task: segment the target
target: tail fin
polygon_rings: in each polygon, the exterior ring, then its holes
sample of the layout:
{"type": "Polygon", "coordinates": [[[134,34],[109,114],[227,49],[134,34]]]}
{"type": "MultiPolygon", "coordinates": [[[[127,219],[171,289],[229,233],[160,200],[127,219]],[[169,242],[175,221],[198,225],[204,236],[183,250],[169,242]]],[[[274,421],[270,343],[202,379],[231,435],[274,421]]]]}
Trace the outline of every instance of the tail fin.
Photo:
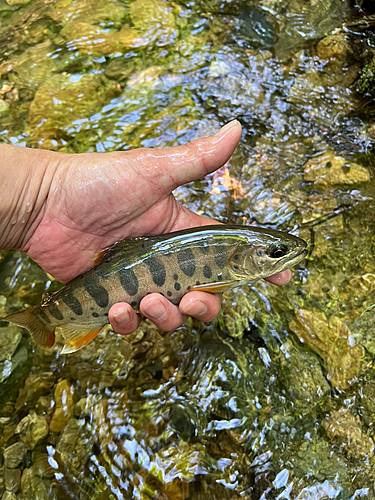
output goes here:
{"type": "Polygon", "coordinates": [[[40,323],[35,316],[36,316],[39,306],[34,307],[26,309],[9,315],[3,318],[4,321],[10,322],[27,329],[31,335],[36,344],[39,345],[51,348],[54,344],[55,340],[55,335],[53,329],[52,331],[47,328],[40,323]]]}

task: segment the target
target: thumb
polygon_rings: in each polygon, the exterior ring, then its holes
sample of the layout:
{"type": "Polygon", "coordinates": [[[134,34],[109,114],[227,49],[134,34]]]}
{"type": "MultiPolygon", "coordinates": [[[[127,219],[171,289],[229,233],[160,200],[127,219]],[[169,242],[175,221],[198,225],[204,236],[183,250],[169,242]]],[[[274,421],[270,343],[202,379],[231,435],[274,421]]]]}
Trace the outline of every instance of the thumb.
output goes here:
{"type": "Polygon", "coordinates": [[[145,162],[148,166],[153,164],[153,168],[148,170],[149,175],[154,178],[155,184],[159,185],[160,189],[166,193],[169,193],[177,187],[187,183],[204,177],[224,165],[229,159],[233,153],[241,137],[241,125],[237,120],[233,120],[220,129],[214,136],[194,140],[186,145],[163,149],[148,149],[138,150],[138,154],[142,151],[142,158],[137,158],[139,167],[145,162]]]}

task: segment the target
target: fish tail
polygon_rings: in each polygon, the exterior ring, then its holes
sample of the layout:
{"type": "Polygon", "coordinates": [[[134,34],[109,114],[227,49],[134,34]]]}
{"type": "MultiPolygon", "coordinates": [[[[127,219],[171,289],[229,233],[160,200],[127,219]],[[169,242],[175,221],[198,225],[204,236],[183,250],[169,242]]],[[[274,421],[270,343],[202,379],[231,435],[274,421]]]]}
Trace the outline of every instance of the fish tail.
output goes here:
{"type": "Polygon", "coordinates": [[[40,323],[36,317],[37,311],[38,313],[39,306],[35,306],[37,307],[28,308],[24,310],[11,314],[3,318],[3,321],[7,321],[27,329],[31,335],[33,339],[37,345],[51,348],[54,344],[55,340],[55,336],[54,331],[49,329],[45,326],[40,323]]]}

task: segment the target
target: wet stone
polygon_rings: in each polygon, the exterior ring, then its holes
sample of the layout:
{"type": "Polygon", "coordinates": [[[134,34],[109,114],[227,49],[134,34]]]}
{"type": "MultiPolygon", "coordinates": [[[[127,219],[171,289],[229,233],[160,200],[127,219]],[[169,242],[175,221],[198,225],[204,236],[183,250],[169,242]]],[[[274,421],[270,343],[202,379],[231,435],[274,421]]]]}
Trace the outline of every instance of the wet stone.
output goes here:
{"type": "Polygon", "coordinates": [[[322,424],[329,438],[335,443],[343,448],[349,457],[356,458],[367,459],[373,455],[374,447],[374,440],[364,432],[361,427],[361,422],[358,416],[354,416],[348,408],[341,408],[340,410],[331,412],[325,421],[323,420],[322,424]]]}
{"type": "Polygon", "coordinates": [[[32,374],[27,378],[24,386],[21,390],[15,405],[17,410],[26,405],[34,405],[35,403],[41,395],[48,393],[55,383],[56,377],[52,372],[43,372],[39,374],[32,374]]]}
{"type": "Polygon", "coordinates": [[[330,391],[330,387],[322,372],[321,364],[314,354],[307,352],[298,351],[289,346],[288,354],[281,364],[282,370],[280,377],[291,400],[300,412],[307,412],[314,408],[330,391]]]}
{"type": "Polygon", "coordinates": [[[9,327],[0,328],[0,362],[6,360],[10,360],[15,352],[21,340],[22,336],[21,330],[14,326],[7,326],[9,327]]]}
{"type": "Polygon", "coordinates": [[[307,181],[312,181],[323,187],[329,187],[337,185],[352,185],[370,181],[370,175],[367,169],[355,163],[349,161],[342,157],[334,155],[333,151],[328,151],[322,155],[311,159],[305,164],[304,173],[304,179],[307,181]]]}
{"type": "Polygon", "coordinates": [[[7,379],[15,372],[17,368],[23,366],[27,360],[28,356],[28,352],[26,347],[22,346],[19,350],[17,350],[10,360],[6,359],[0,363],[0,383],[4,382],[7,379]]]}
{"type": "Polygon", "coordinates": [[[0,100],[0,118],[2,118],[8,115],[9,113],[9,104],[3,100],[0,100]]]}
{"type": "Polygon", "coordinates": [[[62,380],[56,385],[55,392],[55,398],[56,408],[51,421],[50,426],[50,430],[53,432],[60,432],[67,424],[73,413],[73,388],[66,380],[62,380]]]}
{"type": "Polygon", "coordinates": [[[352,383],[357,380],[357,376],[363,367],[364,350],[362,346],[356,344],[354,338],[346,324],[336,317],[327,318],[325,314],[318,310],[301,309],[298,313],[296,319],[289,324],[290,328],[299,338],[303,342],[307,343],[311,349],[323,358],[324,364],[327,374],[327,378],[333,386],[342,389],[346,389],[352,383]]]}
{"type": "Polygon", "coordinates": [[[22,441],[18,441],[5,449],[4,454],[4,459],[5,467],[12,468],[16,468],[22,461],[27,451],[26,445],[22,441]]]}
{"type": "Polygon", "coordinates": [[[323,59],[329,59],[333,58],[338,60],[345,61],[352,57],[353,53],[350,42],[347,37],[344,33],[338,33],[340,34],[330,35],[320,40],[317,46],[317,52],[319,57],[323,59]]]}
{"type": "Polygon", "coordinates": [[[20,438],[25,444],[29,450],[33,450],[37,444],[45,438],[48,434],[48,425],[45,418],[42,416],[38,416],[34,411],[21,420],[16,429],[16,432],[20,434],[20,438]]]}
{"type": "Polygon", "coordinates": [[[24,470],[22,476],[21,482],[22,498],[25,500],[51,500],[48,494],[46,485],[40,477],[38,477],[36,468],[33,465],[32,467],[24,470]]]}
{"type": "Polygon", "coordinates": [[[1,496],[1,500],[18,500],[15,494],[9,491],[5,491],[2,497],[1,496]]]}
{"type": "Polygon", "coordinates": [[[4,473],[4,481],[5,487],[8,491],[12,491],[16,492],[18,489],[20,485],[21,481],[21,470],[17,469],[5,468],[4,473]]]}

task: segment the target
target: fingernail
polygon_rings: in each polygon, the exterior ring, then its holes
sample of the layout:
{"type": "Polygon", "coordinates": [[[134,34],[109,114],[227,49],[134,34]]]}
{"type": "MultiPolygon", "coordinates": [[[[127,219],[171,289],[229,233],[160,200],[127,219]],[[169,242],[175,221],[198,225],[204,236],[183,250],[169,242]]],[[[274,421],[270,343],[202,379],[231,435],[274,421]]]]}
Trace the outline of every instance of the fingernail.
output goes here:
{"type": "Polygon", "coordinates": [[[113,316],[114,321],[119,325],[123,325],[127,324],[130,320],[130,316],[129,312],[127,308],[120,308],[113,316]]]}
{"type": "Polygon", "coordinates": [[[152,299],[148,305],[146,311],[147,317],[153,321],[161,321],[165,319],[167,315],[167,311],[165,307],[162,302],[158,299],[152,299]]]}
{"type": "Polygon", "coordinates": [[[207,307],[202,301],[198,300],[195,300],[190,302],[190,303],[185,309],[183,313],[191,316],[198,317],[202,316],[207,313],[207,307]]]}
{"type": "Polygon", "coordinates": [[[218,136],[222,135],[228,131],[231,128],[235,126],[239,123],[238,120],[232,120],[232,121],[223,126],[215,135],[218,136]]]}

